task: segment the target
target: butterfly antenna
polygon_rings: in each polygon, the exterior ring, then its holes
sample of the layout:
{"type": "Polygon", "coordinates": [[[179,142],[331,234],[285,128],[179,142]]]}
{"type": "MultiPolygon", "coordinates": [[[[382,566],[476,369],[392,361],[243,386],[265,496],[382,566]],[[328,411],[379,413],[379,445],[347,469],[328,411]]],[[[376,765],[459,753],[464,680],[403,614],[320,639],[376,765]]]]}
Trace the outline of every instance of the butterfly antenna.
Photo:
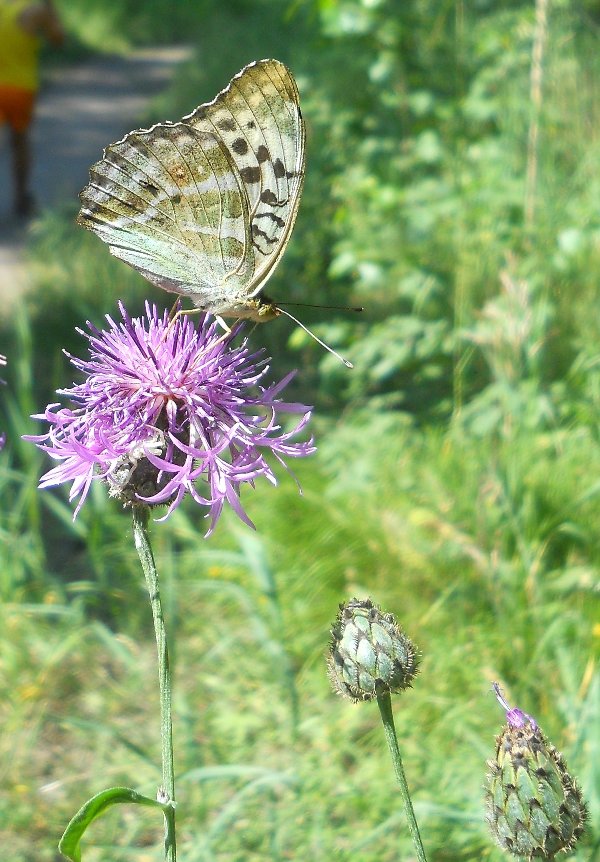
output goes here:
{"type": "Polygon", "coordinates": [[[293,321],[326,350],[338,359],[348,368],[354,368],[353,364],[344,358],[321,339],[304,324],[290,313],[284,309],[278,306],[278,310],[293,321]]]}
{"type": "Polygon", "coordinates": [[[304,303],[298,303],[286,301],[283,305],[295,307],[302,307],[335,310],[356,312],[360,312],[364,311],[364,307],[356,307],[331,305],[327,305],[304,303]]]}

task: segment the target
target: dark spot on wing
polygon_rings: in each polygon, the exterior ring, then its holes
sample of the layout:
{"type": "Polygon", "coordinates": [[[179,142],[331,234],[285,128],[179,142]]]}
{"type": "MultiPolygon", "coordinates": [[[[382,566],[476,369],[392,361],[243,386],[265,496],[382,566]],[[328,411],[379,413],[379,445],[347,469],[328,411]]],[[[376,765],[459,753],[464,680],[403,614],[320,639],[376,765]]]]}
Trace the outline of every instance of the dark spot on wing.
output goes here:
{"type": "Polygon", "coordinates": [[[246,124],[246,127],[249,129],[255,129],[256,127],[256,123],[252,120],[246,124]]]}
{"type": "Polygon", "coordinates": [[[270,160],[270,154],[266,146],[260,145],[256,152],[256,157],[258,162],[262,163],[270,160]]]}
{"type": "Polygon", "coordinates": [[[285,167],[279,158],[273,162],[273,166],[274,172],[276,178],[282,178],[286,176],[286,171],[285,167]]]}
{"type": "Polygon", "coordinates": [[[245,167],[240,170],[240,174],[245,183],[256,183],[260,182],[261,178],[261,173],[260,168],[253,166],[255,167],[245,167]]]}
{"type": "MultiPolygon", "coordinates": [[[[256,223],[253,223],[252,228],[252,233],[253,239],[260,238],[267,244],[276,244],[280,241],[278,237],[269,237],[265,232],[260,229],[256,223]]],[[[255,241],[255,245],[259,251],[262,251],[255,241]]]]}
{"type": "Polygon", "coordinates": [[[179,194],[175,194],[170,197],[171,202],[175,204],[177,204],[181,202],[181,195],[179,194]]]}
{"type": "Polygon", "coordinates": [[[149,181],[147,180],[142,180],[139,184],[153,195],[157,195],[159,192],[159,188],[149,181]]]}
{"type": "Polygon", "coordinates": [[[264,203],[274,205],[278,204],[278,200],[276,196],[271,190],[267,189],[262,192],[260,196],[260,200],[264,203]]]}
{"type": "Polygon", "coordinates": [[[217,128],[225,132],[231,132],[236,130],[236,124],[234,120],[230,118],[226,118],[219,120],[216,124],[217,128]]]}
{"type": "Polygon", "coordinates": [[[285,226],[285,221],[280,217],[274,213],[270,212],[266,212],[262,213],[256,213],[255,220],[259,218],[267,218],[274,222],[279,228],[283,229],[285,226]]]}
{"type": "Polygon", "coordinates": [[[231,146],[234,152],[239,155],[245,155],[248,151],[248,145],[247,141],[243,138],[238,138],[233,141],[231,146]]]}

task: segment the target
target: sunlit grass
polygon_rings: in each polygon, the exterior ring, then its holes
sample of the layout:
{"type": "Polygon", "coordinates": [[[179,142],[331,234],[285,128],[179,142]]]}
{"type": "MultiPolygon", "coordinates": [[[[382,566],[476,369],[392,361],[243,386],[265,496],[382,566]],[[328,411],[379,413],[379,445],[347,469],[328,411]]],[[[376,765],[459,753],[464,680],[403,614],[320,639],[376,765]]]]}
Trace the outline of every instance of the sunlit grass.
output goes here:
{"type": "MultiPolygon", "coordinates": [[[[396,723],[425,841],[435,859],[501,859],[486,838],[481,800],[483,773],[503,717],[489,692],[489,679],[501,678],[510,699],[533,713],[581,778],[594,811],[598,811],[595,728],[600,718],[593,616],[585,610],[598,551],[594,541],[582,542],[600,515],[582,467],[599,455],[596,444],[554,450],[527,436],[520,439],[521,469],[510,453],[497,452],[494,467],[485,441],[479,448],[445,436],[407,430],[389,438],[385,452],[366,447],[353,454],[323,426],[324,454],[299,467],[304,497],[285,474],[278,489],[262,484],[244,501],[259,530],[254,535],[226,517],[210,541],[201,539],[206,526],[193,505],[151,528],[174,645],[176,738],[181,852],[185,860],[253,858],[278,858],[282,855],[391,860],[409,853],[400,807],[374,705],[353,706],[335,699],[327,685],[323,657],[338,601],[353,595],[370,595],[395,613],[423,651],[422,673],[396,705],[396,723]],[[347,472],[370,480],[336,486],[342,461],[347,472]],[[510,461],[520,483],[508,488],[502,457],[510,461]],[[565,561],[562,545],[569,534],[580,537],[565,561]],[[339,451],[337,463],[326,456],[333,446],[339,451]]],[[[11,840],[21,842],[35,796],[43,793],[34,828],[40,859],[52,859],[51,846],[76,804],[108,783],[127,783],[151,795],[158,776],[155,675],[150,620],[131,545],[129,516],[99,493],[86,504],[75,529],[81,542],[78,567],[55,572],[62,593],[50,591],[33,607],[5,607],[4,693],[13,757],[10,768],[11,840]]],[[[138,848],[159,843],[160,823],[124,813],[91,828],[92,859],[109,860],[129,846],[134,858],[160,858],[159,851],[138,848]]],[[[67,537],[67,517],[53,526],[67,537]]]]}

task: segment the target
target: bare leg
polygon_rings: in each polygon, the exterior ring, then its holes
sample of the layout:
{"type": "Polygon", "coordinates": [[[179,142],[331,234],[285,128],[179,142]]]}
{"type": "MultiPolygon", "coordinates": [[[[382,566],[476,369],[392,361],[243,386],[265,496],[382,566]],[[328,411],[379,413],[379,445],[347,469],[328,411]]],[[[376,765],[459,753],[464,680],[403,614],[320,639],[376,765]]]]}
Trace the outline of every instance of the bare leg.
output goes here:
{"type": "Polygon", "coordinates": [[[12,129],[11,134],[11,140],[13,155],[13,175],[15,198],[15,211],[17,215],[30,215],[32,208],[32,198],[29,192],[30,154],[29,136],[28,131],[19,132],[12,129]]]}

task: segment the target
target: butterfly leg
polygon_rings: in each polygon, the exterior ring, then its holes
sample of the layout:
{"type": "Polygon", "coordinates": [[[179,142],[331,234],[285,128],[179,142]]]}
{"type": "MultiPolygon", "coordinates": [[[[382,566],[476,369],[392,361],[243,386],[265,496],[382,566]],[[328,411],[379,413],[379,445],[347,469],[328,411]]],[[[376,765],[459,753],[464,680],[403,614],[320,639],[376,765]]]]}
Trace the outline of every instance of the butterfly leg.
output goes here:
{"type": "MultiPolygon", "coordinates": [[[[220,315],[215,315],[215,318],[224,330],[225,334],[228,334],[232,333],[234,328],[244,321],[244,318],[237,318],[231,328],[220,315]]],[[[254,322],[251,328],[248,332],[248,336],[253,333],[257,326],[257,322],[254,322]]]]}
{"type": "MultiPolygon", "coordinates": [[[[169,315],[169,323],[162,338],[166,338],[178,319],[181,317],[198,313],[204,313],[203,309],[198,308],[186,309],[178,308],[180,300],[177,300],[173,306],[169,315]]],[[[214,314],[216,322],[224,329],[223,333],[213,346],[225,341],[232,336],[234,328],[240,321],[239,317],[234,323],[234,327],[229,326],[221,316],[214,314]]]]}
{"type": "Polygon", "coordinates": [[[181,317],[202,312],[202,310],[197,308],[187,309],[183,309],[179,308],[180,302],[179,298],[174,304],[169,313],[169,323],[163,335],[163,341],[168,336],[177,320],[181,317]]]}
{"type": "MultiPolygon", "coordinates": [[[[223,318],[219,315],[214,314],[215,318],[224,331],[222,335],[219,339],[217,343],[224,341],[234,334],[234,329],[244,320],[241,318],[237,318],[234,323],[233,326],[229,326],[223,318]]],[[[248,334],[252,333],[256,327],[256,322],[250,330],[248,334]]]]}
{"type": "Polygon", "coordinates": [[[169,325],[172,325],[180,316],[202,313],[202,309],[197,308],[187,309],[181,309],[179,306],[180,300],[177,300],[171,309],[169,313],[169,325]]]}

